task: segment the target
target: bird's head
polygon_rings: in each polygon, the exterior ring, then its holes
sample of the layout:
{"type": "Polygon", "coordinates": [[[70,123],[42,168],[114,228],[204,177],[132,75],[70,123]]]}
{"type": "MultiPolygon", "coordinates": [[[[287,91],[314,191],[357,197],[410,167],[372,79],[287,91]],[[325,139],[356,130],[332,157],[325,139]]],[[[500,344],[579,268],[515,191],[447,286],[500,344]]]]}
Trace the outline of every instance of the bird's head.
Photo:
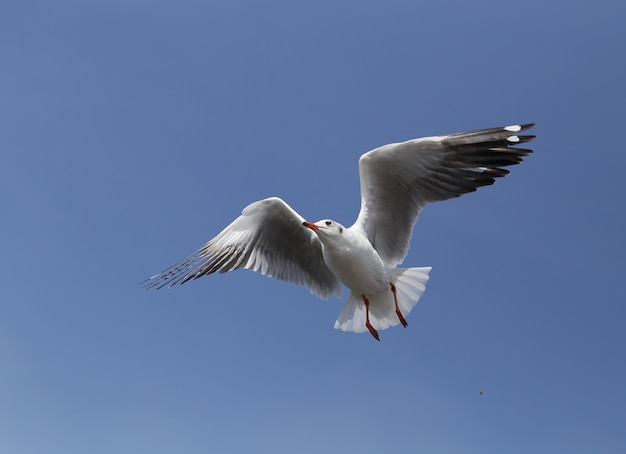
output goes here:
{"type": "Polygon", "coordinates": [[[338,238],[345,232],[345,227],[337,222],[331,220],[326,219],[313,223],[307,221],[303,222],[304,226],[310,229],[318,235],[323,242],[326,239],[330,240],[332,238],[338,238]]]}

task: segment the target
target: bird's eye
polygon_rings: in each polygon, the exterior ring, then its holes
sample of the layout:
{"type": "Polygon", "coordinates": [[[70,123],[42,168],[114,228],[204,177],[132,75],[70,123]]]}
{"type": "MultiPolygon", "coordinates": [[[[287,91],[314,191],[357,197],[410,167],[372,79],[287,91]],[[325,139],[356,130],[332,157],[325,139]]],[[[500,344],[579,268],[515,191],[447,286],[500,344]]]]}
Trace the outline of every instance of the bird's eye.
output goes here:
{"type": "Polygon", "coordinates": [[[325,222],[326,226],[331,226],[332,222],[331,221],[327,221],[325,222]]]}

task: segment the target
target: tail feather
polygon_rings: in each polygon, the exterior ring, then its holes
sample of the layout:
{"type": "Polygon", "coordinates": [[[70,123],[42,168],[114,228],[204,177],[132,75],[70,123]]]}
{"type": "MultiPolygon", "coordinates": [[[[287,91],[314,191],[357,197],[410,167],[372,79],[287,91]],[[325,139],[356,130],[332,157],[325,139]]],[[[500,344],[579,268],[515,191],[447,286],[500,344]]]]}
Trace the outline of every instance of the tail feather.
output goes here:
{"type": "MultiPolygon", "coordinates": [[[[429,279],[429,273],[432,267],[418,267],[414,268],[397,268],[392,271],[397,293],[398,305],[404,317],[406,318],[425,291],[425,286],[429,279]]],[[[399,324],[400,320],[395,312],[395,306],[391,290],[375,295],[367,295],[370,302],[370,322],[378,331],[399,324]]],[[[333,328],[358,333],[368,331],[365,325],[366,319],[366,312],[364,303],[360,295],[350,294],[342,309],[333,328]]]]}
{"type": "Polygon", "coordinates": [[[340,329],[344,331],[359,333],[367,331],[366,324],[366,314],[364,302],[361,297],[351,292],[340,313],[334,325],[334,329],[340,329]]]}

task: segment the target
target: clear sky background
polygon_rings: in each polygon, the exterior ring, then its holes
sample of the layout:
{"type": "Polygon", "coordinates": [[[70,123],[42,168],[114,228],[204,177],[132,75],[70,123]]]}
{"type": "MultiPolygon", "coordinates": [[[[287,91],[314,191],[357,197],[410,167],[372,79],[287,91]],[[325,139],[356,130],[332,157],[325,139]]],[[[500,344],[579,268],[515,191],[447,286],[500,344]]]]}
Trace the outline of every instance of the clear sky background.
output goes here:
{"type": "Polygon", "coordinates": [[[626,448],[626,254],[624,200],[626,76],[626,4],[622,1],[335,1],[331,2],[147,0],[51,1],[4,1],[0,18],[0,234],[0,452],[10,454],[73,453],[483,453],[623,452],[626,448]],[[350,225],[359,211],[358,156],[388,142],[521,122],[536,122],[535,154],[494,185],[455,200],[427,206],[416,227],[405,266],[434,266],[426,293],[408,319],[409,327],[382,331],[380,344],[369,336],[332,330],[345,298],[321,301],[304,289],[245,271],[212,276],[170,290],[146,291],[136,284],[193,251],[232,221],[249,202],[276,194],[311,221],[329,217],[350,225]]]}

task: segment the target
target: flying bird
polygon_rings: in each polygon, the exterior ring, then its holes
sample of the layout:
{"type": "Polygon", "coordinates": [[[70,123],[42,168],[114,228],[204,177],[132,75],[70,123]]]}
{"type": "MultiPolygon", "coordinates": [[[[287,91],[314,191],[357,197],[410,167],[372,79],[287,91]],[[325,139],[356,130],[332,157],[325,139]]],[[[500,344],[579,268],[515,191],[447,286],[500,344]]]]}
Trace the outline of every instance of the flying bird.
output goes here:
{"type": "Polygon", "coordinates": [[[533,151],[515,146],[532,140],[536,136],[519,134],[534,125],[524,124],[422,138],[381,146],[362,155],[359,160],[361,207],[356,221],[349,228],[329,218],[314,223],[307,221],[280,198],[272,197],[257,201],[244,208],[241,215],[216,236],[180,262],[144,281],[144,288],[169,287],[216,272],[222,273],[238,269],[249,269],[274,278],[304,286],[320,298],[326,299],[331,295],[341,296],[343,283],[349,290],[350,294],[334,325],[336,329],[358,333],[367,331],[379,341],[378,330],[401,324],[407,326],[406,318],[425,291],[431,267],[399,268],[408,251],[413,228],[422,209],[429,203],[457,197],[494,183],[495,179],[510,174],[504,167],[521,163],[533,151]]]}

